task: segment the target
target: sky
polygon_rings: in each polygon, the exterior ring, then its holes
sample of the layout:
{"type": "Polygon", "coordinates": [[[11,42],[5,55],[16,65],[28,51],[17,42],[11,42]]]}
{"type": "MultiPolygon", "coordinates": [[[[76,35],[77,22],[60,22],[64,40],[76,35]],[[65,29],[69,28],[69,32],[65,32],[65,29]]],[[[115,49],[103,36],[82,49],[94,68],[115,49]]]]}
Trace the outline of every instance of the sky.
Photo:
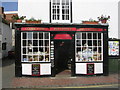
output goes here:
{"type": "Polygon", "coordinates": [[[0,0],[0,6],[3,7],[4,7],[4,11],[6,12],[7,11],[18,11],[18,0],[0,0]]]}
{"type": "Polygon", "coordinates": [[[2,2],[17,2],[19,0],[0,0],[2,2]]]}

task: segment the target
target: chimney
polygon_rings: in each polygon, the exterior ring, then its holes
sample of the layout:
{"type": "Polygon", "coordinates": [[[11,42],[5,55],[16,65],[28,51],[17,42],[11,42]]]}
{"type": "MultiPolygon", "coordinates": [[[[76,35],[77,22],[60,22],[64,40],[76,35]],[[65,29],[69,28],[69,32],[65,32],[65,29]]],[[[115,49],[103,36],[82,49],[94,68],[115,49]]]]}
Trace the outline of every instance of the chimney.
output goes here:
{"type": "Polygon", "coordinates": [[[0,7],[0,15],[3,14],[4,14],[4,8],[2,7],[0,7]]]}
{"type": "Polygon", "coordinates": [[[0,14],[2,18],[5,18],[4,9],[3,7],[0,7],[0,14]]]}

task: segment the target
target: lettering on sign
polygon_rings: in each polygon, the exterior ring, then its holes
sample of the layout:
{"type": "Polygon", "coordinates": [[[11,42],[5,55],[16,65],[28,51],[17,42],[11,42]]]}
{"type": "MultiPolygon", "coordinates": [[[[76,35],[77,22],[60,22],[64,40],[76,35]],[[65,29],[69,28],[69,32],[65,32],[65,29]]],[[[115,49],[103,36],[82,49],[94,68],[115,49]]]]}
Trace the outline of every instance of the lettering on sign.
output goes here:
{"type": "Polygon", "coordinates": [[[77,29],[77,31],[103,31],[103,29],[101,28],[81,28],[77,29]]]}
{"type": "Polygon", "coordinates": [[[21,30],[24,31],[49,31],[49,28],[39,27],[22,27],[21,30]]]}
{"type": "Polygon", "coordinates": [[[50,28],[50,31],[76,31],[76,28],[66,28],[68,27],[64,28],[66,27],[61,28],[57,27],[58,28],[50,28]]]}

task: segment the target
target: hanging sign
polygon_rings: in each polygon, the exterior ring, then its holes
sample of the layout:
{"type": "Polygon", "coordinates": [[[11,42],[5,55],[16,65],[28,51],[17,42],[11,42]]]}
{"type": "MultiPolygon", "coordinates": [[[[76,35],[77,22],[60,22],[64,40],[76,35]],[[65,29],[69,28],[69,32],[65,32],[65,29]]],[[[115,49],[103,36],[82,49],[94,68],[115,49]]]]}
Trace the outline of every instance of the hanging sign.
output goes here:
{"type": "Polygon", "coordinates": [[[24,31],[49,31],[49,28],[41,27],[22,27],[21,30],[24,31]]]}
{"type": "Polygon", "coordinates": [[[120,57],[120,41],[118,40],[112,40],[114,41],[111,40],[109,41],[108,42],[108,55],[111,57],[117,57],[115,58],[120,57]]]}

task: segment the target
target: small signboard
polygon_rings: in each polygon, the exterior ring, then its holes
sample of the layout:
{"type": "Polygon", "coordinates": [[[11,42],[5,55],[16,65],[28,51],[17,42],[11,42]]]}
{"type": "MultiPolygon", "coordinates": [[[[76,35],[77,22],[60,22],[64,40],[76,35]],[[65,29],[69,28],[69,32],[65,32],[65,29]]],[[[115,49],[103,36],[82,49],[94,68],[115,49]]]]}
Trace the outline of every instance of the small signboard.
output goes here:
{"type": "Polygon", "coordinates": [[[32,76],[40,76],[40,64],[32,64],[32,76]]]}
{"type": "Polygon", "coordinates": [[[108,53],[109,57],[114,58],[120,58],[120,40],[109,40],[108,43],[108,53]]]}
{"type": "Polygon", "coordinates": [[[87,75],[94,75],[94,64],[92,63],[88,64],[87,65],[87,75]]]}

